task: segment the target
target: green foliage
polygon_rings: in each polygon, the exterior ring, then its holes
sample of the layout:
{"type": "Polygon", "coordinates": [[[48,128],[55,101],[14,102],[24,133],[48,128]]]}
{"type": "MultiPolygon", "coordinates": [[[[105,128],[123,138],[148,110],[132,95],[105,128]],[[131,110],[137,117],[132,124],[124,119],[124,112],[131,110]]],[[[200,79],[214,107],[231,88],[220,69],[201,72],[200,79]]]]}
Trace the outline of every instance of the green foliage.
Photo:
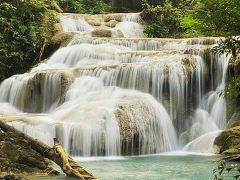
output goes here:
{"type": "MultiPolygon", "coordinates": [[[[142,5],[142,0],[108,0],[108,2],[112,2],[112,5],[115,12],[140,12],[145,8],[142,5]]],[[[151,5],[155,6],[162,5],[165,3],[165,0],[143,0],[146,2],[151,5]]],[[[177,6],[179,4],[179,0],[171,0],[172,4],[175,6],[177,6]]]]}
{"type": "Polygon", "coordinates": [[[181,27],[184,31],[184,35],[182,36],[187,37],[195,37],[203,35],[202,31],[201,33],[201,29],[200,27],[204,26],[205,23],[201,22],[200,20],[195,17],[191,15],[191,13],[187,12],[189,13],[185,13],[185,15],[181,17],[180,24],[181,27]]]}
{"type": "Polygon", "coordinates": [[[154,6],[150,5],[146,0],[142,2],[142,4],[144,9],[142,13],[141,12],[141,16],[145,23],[145,27],[144,30],[145,34],[149,37],[179,37],[182,31],[182,27],[181,29],[180,24],[181,11],[174,7],[170,1],[166,1],[163,5],[154,6]]]}
{"type": "Polygon", "coordinates": [[[58,2],[61,8],[63,8],[64,12],[78,13],[99,14],[104,13],[111,12],[111,6],[107,3],[106,3],[102,0],[66,0],[58,0],[58,2]]]}
{"type": "Polygon", "coordinates": [[[114,12],[140,12],[142,9],[141,4],[141,0],[111,0],[112,2],[112,6],[114,10],[114,12]]]}
{"type": "Polygon", "coordinates": [[[192,9],[185,9],[185,14],[182,19],[181,22],[182,27],[184,28],[187,36],[194,36],[196,33],[201,35],[208,36],[234,36],[240,34],[240,24],[239,20],[240,14],[240,0],[200,0],[196,1],[192,5],[191,3],[192,9]],[[193,22],[192,26],[188,24],[193,22]],[[186,23],[187,20],[190,23],[186,23]]]}
{"type": "Polygon", "coordinates": [[[41,0],[31,0],[25,1],[21,0],[9,1],[5,0],[4,2],[0,4],[0,70],[0,80],[1,80],[10,76],[17,73],[23,73],[25,72],[39,61],[40,57],[39,53],[47,38],[51,37],[52,31],[52,25],[50,26],[56,19],[56,16],[54,12],[48,9],[51,5],[49,1],[41,0]],[[47,17],[48,19],[45,23],[44,20],[47,17]]]}
{"type": "Polygon", "coordinates": [[[239,21],[240,13],[240,1],[238,0],[210,0],[212,1],[206,0],[202,0],[197,4],[196,11],[196,15],[202,22],[206,22],[207,26],[205,30],[209,32],[214,35],[225,36],[230,36],[239,35],[240,31],[240,25],[239,21]]]}
{"type": "Polygon", "coordinates": [[[240,179],[240,170],[239,165],[235,164],[231,164],[225,163],[227,162],[223,160],[219,163],[218,167],[213,170],[214,180],[222,180],[225,178],[223,177],[228,177],[230,175],[233,179],[238,180],[240,179]],[[230,174],[231,172],[231,176],[230,174]]]}
{"type": "Polygon", "coordinates": [[[162,33],[167,31],[163,29],[162,31],[162,29],[160,25],[161,24],[156,23],[152,23],[150,24],[145,26],[144,29],[144,33],[147,34],[148,37],[151,38],[160,37],[164,34],[162,33]]]}
{"type": "Polygon", "coordinates": [[[238,76],[234,76],[236,77],[231,77],[225,89],[225,97],[232,99],[236,99],[235,100],[240,98],[240,77],[238,76]]]}
{"type": "Polygon", "coordinates": [[[222,54],[226,53],[227,55],[231,54],[235,60],[236,56],[237,58],[237,54],[240,50],[240,37],[226,37],[225,39],[221,39],[218,43],[218,45],[211,49],[215,53],[222,54]]]}
{"type": "Polygon", "coordinates": [[[170,1],[165,1],[165,3],[161,5],[154,6],[150,4],[148,0],[142,0],[143,8],[143,14],[146,14],[142,17],[146,22],[146,34],[152,37],[155,33],[155,37],[177,37],[181,36],[185,37],[208,36],[235,36],[240,34],[240,23],[239,19],[240,15],[240,0],[201,0],[197,1],[187,0],[182,0],[179,2],[175,2],[174,6],[170,1]],[[174,28],[174,30],[170,32],[165,32],[167,31],[174,28]],[[162,29],[158,29],[158,27],[162,27],[162,29]]]}

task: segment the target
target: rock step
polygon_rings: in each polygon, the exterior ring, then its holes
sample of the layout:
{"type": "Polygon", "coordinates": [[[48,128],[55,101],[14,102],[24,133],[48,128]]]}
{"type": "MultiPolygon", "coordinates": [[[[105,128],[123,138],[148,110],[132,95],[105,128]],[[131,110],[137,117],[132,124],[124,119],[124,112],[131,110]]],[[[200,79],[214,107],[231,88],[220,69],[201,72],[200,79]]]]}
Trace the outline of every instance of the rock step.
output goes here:
{"type": "Polygon", "coordinates": [[[221,38],[215,37],[210,37],[190,38],[181,39],[165,38],[118,38],[98,37],[82,37],[79,33],[75,33],[75,35],[73,38],[73,39],[70,44],[87,43],[99,44],[104,43],[111,43],[120,45],[123,44],[123,45],[126,44],[133,45],[141,43],[141,44],[145,44],[145,47],[149,45],[150,44],[155,44],[159,46],[162,46],[166,44],[167,43],[178,43],[178,45],[181,43],[183,43],[187,45],[213,45],[221,38]]]}
{"type": "MultiPolygon", "coordinates": [[[[123,18],[129,16],[133,17],[132,21],[139,21],[140,19],[138,18],[140,14],[141,13],[118,13],[100,14],[93,14],[95,15],[89,14],[85,14],[67,13],[59,13],[59,16],[62,17],[68,17],[77,20],[83,18],[87,21],[94,21],[111,22],[109,21],[114,20],[120,22],[121,22],[123,18]],[[134,19],[135,18],[137,19],[134,19]]],[[[94,22],[92,25],[94,26],[94,22]]],[[[131,20],[130,18],[129,20],[131,20]]],[[[100,23],[99,25],[101,25],[100,23]]]]}
{"type": "MultiPolygon", "coordinates": [[[[210,47],[211,47],[215,44],[220,40],[220,38],[212,37],[190,38],[181,39],[161,38],[120,38],[98,37],[83,37],[81,33],[77,32],[61,32],[59,29],[58,32],[54,37],[53,39],[53,43],[58,44],[60,44],[62,47],[85,43],[98,45],[99,44],[105,44],[105,43],[122,46],[129,47],[135,50],[141,50],[139,51],[148,50],[157,50],[155,51],[170,49],[183,50],[187,48],[188,50],[191,46],[195,48],[210,47]]],[[[60,28],[55,28],[58,29],[60,28]]]]}

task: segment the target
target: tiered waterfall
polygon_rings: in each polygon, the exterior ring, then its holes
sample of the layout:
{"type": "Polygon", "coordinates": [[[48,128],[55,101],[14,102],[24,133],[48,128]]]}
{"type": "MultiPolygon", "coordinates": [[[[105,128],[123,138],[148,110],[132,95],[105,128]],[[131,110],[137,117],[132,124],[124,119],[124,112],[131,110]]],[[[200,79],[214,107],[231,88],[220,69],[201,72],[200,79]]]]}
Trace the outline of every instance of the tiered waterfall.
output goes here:
{"type": "Polygon", "coordinates": [[[16,75],[5,80],[0,87],[0,113],[7,122],[22,131],[51,145],[55,136],[63,143],[66,150],[74,156],[101,156],[136,155],[158,153],[183,149],[189,151],[209,152],[213,141],[219,131],[226,127],[226,110],[225,99],[218,94],[224,89],[225,83],[228,59],[224,56],[213,55],[209,49],[217,43],[218,38],[172,39],[153,39],[145,38],[139,14],[115,14],[101,15],[61,14],[60,20],[61,26],[61,34],[71,34],[71,40],[53,54],[50,58],[33,68],[30,72],[20,75],[16,75]]]}

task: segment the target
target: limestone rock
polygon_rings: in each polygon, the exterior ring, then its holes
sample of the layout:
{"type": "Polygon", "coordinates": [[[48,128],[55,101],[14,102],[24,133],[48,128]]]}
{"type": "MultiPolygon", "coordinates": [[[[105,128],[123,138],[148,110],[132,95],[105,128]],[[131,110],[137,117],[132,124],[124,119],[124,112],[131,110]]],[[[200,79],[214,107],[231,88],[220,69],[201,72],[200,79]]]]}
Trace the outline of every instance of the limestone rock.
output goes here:
{"type": "Polygon", "coordinates": [[[119,22],[122,20],[123,16],[124,15],[120,13],[118,14],[107,14],[104,16],[103,17],[104,21],[107,22],[112,21],[110,20],[115,20],[119,22]]]}
{"type": "Polygon", "coordinates": [[[53,103],[57,103],[61,104],[64,100],[66,92],[67,92],[68,88],[72,82],[73,78],[72,74],[64,71],[44,71],[38,72],[40,71],[36,72],[38,73],[32,72],[31,76],[20,75],[13,77],[12,85],[7,88],[11,88],[16,82],[21,81],[21,85],[19,87],[19,91],[16,93],[12,93],[8,96],[14,97],[14,105],[21,110],[32,113],[43,112],[50,108],[53,103]],[[52,89],[47,88],[51,86],[52,89]]]}
{"type": "Polygon", "coordinates": [[[92,26],[101,26],[101,21],[98,19],[90,19],[89,21],[88,19],[88,24],[90,24],[92,26]]]}
{"type": "Polygon", "coordinates": [[[145,103],[140,99],[136,97],[137,98],[132,97],[134,98],[127,98],[121,101],[118,105],[118,107],[115,113],[118,121],[119,122],[121,139],[122,145],[122,153],[125,154],[138,154],[138,150],[137,147],[139,147],[140,140],[139,135],[140,129],[139,124],[144,123],[149,123],[148,118],[150,117],[146,117],[150,114],[149,106],[148,108],[145,103]],[[135,152],[134,153],[132,147],[134,147],[135,152]],[[140,122],[142,121],[147,121],[145,122],[140,122]]]}
{"type": "Polygon", "coordinates": [[[124,34],[118,29],[114,29],[112,32],[112,37],[115,38],[123,38],[124,36],[124,34]]]}
{"type": "Polygon", "coordinates": [[[92,36],[95,37],[111,37],[112,35],[112,33],[110,29],[101,28],[97,28],[92,32],[92,36]]]}
{"type": "Polygon", "coordinates": [[[62,47],[67,46],[67,45],[73,38],[75,34],[76,34],[78,33],[70,32],[65,33],[60,31],[60,32],[55,35],[52,39],[50,43],[50,44],[54,44],[60,46],[58,47],[62,47]]]}
{"type": "Polygon", "coordinates": [[[240,126],[238,126],[224,131],[215,139],[214,144],[215,153],[222,154],[239,154],[240,152],[240,126]]]}
{"type": "Polygon", "coordinates": [[[105,23],[105,25],[109,27],[114,28],[118,22],[119,21],[114,20],[110,20],[110,21],[105,23]]]}

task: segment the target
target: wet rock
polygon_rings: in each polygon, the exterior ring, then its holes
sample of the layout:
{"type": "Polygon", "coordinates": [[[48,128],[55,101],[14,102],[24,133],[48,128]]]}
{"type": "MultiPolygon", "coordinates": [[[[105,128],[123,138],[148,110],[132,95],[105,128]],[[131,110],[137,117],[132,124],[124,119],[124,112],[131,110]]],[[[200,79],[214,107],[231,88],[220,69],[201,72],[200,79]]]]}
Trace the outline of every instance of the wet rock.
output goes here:
{"type": "Polygon", "coordinates": [[[123,38],[124,36],[124,34],[118,29],[114,29],[116,30],[112,31],[112,37],[115,38],[123,38]]]}
{"type": "Polygon", "coordinates": [[[11,98],[13,95],[15,99],[14,105],[20,109],[26,112],[36,113],[43,112],[47,111],[54,103],[60,104],[64,101],[65,95],[69,87],[73,80],[72,74],[64,71],[43,71],[38,73],[32,72],[31,76],[26,77],[25,75],[21,75],[17,76],[15,81],[12,83],[12,87],[17,80],[21,81],[21,85],[19,89],[19,93],[14,94],[10,94],[11,98]],[[51,86],[52,90],[49,91],[48,86],[51,86]]]}
{"type": "Polygon", "coordinates": [[[59,32],[61,33],[57,33],[52,39],[50,44],[53,44],[57,46],[62,47],[67,46],[68,44],[73,38],[77,33],[71,32],[63,33],[65,32],[59,32]]]}
{"type": "Polygon", "coordinates": [[[110,29],[100,28],[95,29],[92,33],[92,36],[95,37],[111,37],[112,35],[112,33],[110,29]]]}
{"type": "Polygon", "coordinates": [[[140,99],[136,97],[137,98],[127,98],[121,101],[118,105],[118,107],[115,113],[118,121],[119,122],[121,139],[122,145],[122,153],[127,155],[132,154],[136,154],[140,153],[138,148],[140,144],[140,139],[139,135],[140,129],[139,124],[144,123],[148,123],[148,117],[146,117],[150,114],[150,110],[148,106],[140,99]],[[145,122],[140,122],[144,120],[145,122]]]}
{"type": "Polygon", "coordinates": [[[240,126],[238,126],[224,131],[215,139],[214,144],[214,149],[215,153],[220,154],[229,154],[227,155],[234,154],[239,154],[240,152],[240,126]]]}
{"type": "Polygon", "coordinates": [[[105,23],[105,25],[109,27],[114,28],[118,22],[119,21],[114,20],[110,20],[110,21],[105,23]]]}
{"type": "Polygon", "coordinates": [[[101,26],[101,21],[98,19],[90,19],[89,21],[88,19],[88,24],[90,24],[92,26],[101,26]]]}
{"type": "Polygon", "coordinates": [[[124,14],[119,13],[121,14],[107,14],[104,16],[103,17],[103,18],[105,22],[110,22],[108,21],[114,20],[119,22],[122,21],[123,15],[124,14]]]}

